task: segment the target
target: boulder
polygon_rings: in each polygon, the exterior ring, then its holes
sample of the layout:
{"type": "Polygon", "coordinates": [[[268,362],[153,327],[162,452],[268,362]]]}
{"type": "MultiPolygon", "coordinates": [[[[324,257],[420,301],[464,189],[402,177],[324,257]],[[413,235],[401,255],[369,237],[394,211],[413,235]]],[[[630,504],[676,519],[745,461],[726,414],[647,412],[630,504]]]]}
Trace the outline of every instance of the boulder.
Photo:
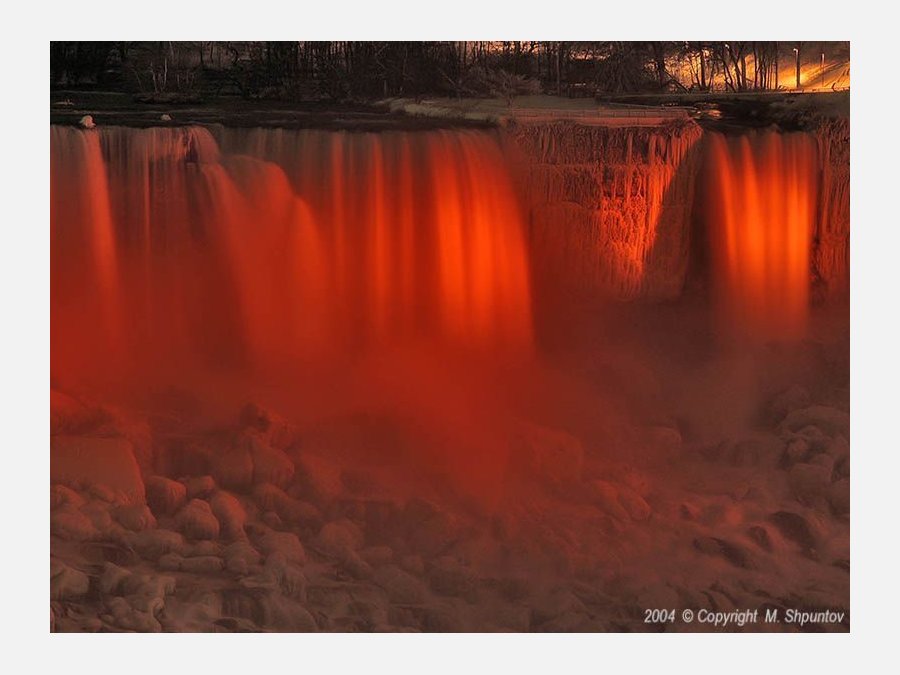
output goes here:
{"type": "Polygon", "coordinates": [[[180,571],[182,563],[186,559],[182,555],[175,553],[167,553],[159,558],[157,562],[160,569],[167,571],[180,571]]]}
{"type": "Polygon", "coordinates": [[[288,597],[280,596],[267,598],[265,610],[271,618],[271,624],[281,631],[292,632],[310,632],[319,630],[316,620],[309,611],[301,604],[288,597]]]}
{"type": "Polygon", "coordinates": [[[360,551],[359,556],[372,567],[376,567],[391,563],[394,558],[394,552],[389,546],[381,545],[368,547],[360,551]]]}
{"type": "Polygon", "coordinates": [[[846,464],[849,470],[850,449],[849,444],[846,438],[839,435],[830,442],[826,448],[825,452],[831,457],[836,465],[846,464]]]}
{"type": "Polygon", "coordinates": [[[216,488],[216,483],[213,477],[208,475],[199,476],[182,479],[180,482],[185,486],[186,492],[186,497],[188,500],[196,498],[205,498],[211,494],[216,488]]]}
{"type": "MultiPolygon", "coordinates": [[[[105,622],[124,630],[140,632],[161,632],[162,626],[153,614],[161,610],[163,606],[161,602],[152,604],[153,612],[147,612],[136,609],[123,597],[113,597],[104,602],[105,613],[100,616],[105,622]]],[[[146,606],[150,603],[141,603],[146,606]]]]}
{"type": "Polygon", "coordinates": [[[214,574],[220,572],[224,567],[224,562],[221,557],[213,556],[197,556],[184,558],[181,562],[179,571],[197,574],[214,574]]]}
{"type": "Polygon", "coordinates": [[[116,521],[125,528],[132,531],[139,531],[156,527],[157,522],[150,510],[145,504],[134,504],[130,505],[121,505],[114,508],[113,515],[116,521]]]}
{"type": "Polygon", "coordinates": [[[51,513],[50,524],[51,534],[66,540],[77,541],[90,541],[98,538],[100,534],[93,522],[88,516],[71,506],[67,505],[51,513]]]}
{"type": "Polygon", "coordinates": [[[281,505],[292,498],[280,488],[268,483],[262,483],[254,485],[252,493],[254,499],[262,511],[278,511],[281,505]]]}
{"type": "Polygon", "coordinates": [[[255,436],[249,436],[248,445],[253,466],[253,483],[269,483],[283,488],[289,484],[295,474],[295,467],[293,462],[283,450],[273,447],[255,436]]]}
{"type": "Polygon", "coordinates": [[[187,501],[187,488],[183,483],[161,476],[150,476],[145,482],[147,503],[157,516],[174,515],[187,501]]]}
{"type": "Polygon", "coordinates": [[[218,539],[220,532],[220,526],[219,522],[213,513],[209,503],[198,499],[193,499],[179,511],[176,517],[176,525],[183,534],[190,539],[218,539]]]}
{"type": "Polygon", "coordinates": [[[700,552],[710,556],[719,557],[736,567],[747,569],[752,569],[755,565],[749,551],[738,544],[727,540],[716,537],[698,537],[693,540],[694,548],[700,552]]]}
{"type": "Polygon", "coordinates": [[[117,493],[111,488],[102,484],[96,484],[94,483],[87,486],[85,490],[86,495],[92,499],[101,501],[111,505],[117,502],[122,503],[118,500],[117,493]]]}
{"type": "Polygon", "coordinates": [[[157,529],[151,529],[127,534],[125,542],[143,558],[149,560],[157,560],[167,553],[180,553],[184,548],[184,540],[181,534],[169,530],[157,529]]]}
{"type": "Polygon", "coordinates": [[[261,553],[267,556],[277,553],[284,555],[285,559],[292,563],[303,564],[306,560],[306,554],[303,546],[299,539],[295,534],[288,532],[267,531],[262,534],[256,543],[258,548],[261,553]]]}
{"type": "Polygon", "coordinates": [[[473,595],[476,585],[476,579],[471,569],[463,565],[454,556],[440,556],[428,564],[427,579],[432,589],[438,594],[456,597],[469,598],[473,595]]]}
{"type": "Polygon", "coordinates": [[[176,584],[175,578],[167,575],[146,574],[132,573],[123,579],[121,583],[121,593],[133,601],[134,598],[157,599],[162,599],[175,592],[176,584]]]}
{"type": "Polygon", "coordinates": [[[76,491],[64,485],[51,485],[50,492],[50,508],[52,510],[66,504],[70,504],[76,508],[80,508],[85,502],[84,498],[76,491]]]}
{"type": "Polygon", "coordinates": [[[828,492],[828,501],[834,511],[837,515],[842,515],[849,514],[850,510],[850,482],[848,478],[843,478],[829,485],[828,492]]]}
{"type": "Polygon", "coordinates": [[[211,556],[221,556],[224,548],[219,542],[212,540],[198,540],[186,544],[182,554],[186,557],[211,556]]]}
{"type": "Polygon", "coordinates": [[[595,480],[590,483],[593,497],[596,504],[599,508],[610,516],[620,521],[626,522],[630,520],[629,513],[622,504],[619,499],[619,492],[618,487],[604,480],[595,480]]]}
{"type": "Polygon", "coordinates": [[[98,581],[99,591],[104,595],[115,595],[119,594],[123,581],[131,575],[131,571],[107,561],[104,566],[98,581]]]}
{"type": "Polygon", "coordinates": [[[767,409],[767,415],[772,422],[777,424],[783,420],[787,415],[795,410],[808,407],[812,401],[809,392],[804,388],[798,385],[794,385],[776,395],[769,403],[767,409]]]}
{"type": "Polygon", "coordinates": [[[260,434],[268,444],[275,448],[284,449],[294,442],[296,435],[296,429],[275,413],[255,403],[247,403],[241,411],[240,416],[240,423],[243,428],[248,429],[260,434]]]}
{"type": "Polygon", "coordinates": [[[319,533],[315,543],[322,552],[340,559],[345,559],[361,548],[364,542],[364,536],[360,528],[347,518],[326,524],[319,533]]]}
{"type": "Polygon", "coordinates": [[[422,604],[428,596],[427,590],[422,581],[394,565],[386,565],[375,570],[372,578],[375,584],[383,589],[392,603],[409,605],[422,604]]]}
{"type": "Polygon", "coordinates": [[[55,558],[51,557],[50,572],[50,594],[51,600],[70,600],[86,595],[89,589],[90,581],[88,575],[67,565],[55,558]]]}
{"type": "Polygon", "coordinates": [[[788,441],[785,447],[784,454],[785,460],[787,464],[792,465],[796,463],[805,461],[809,456],[811,452],[811,448],[809,443],[805,438],[797,437],[788,441]]]}
{"type": "Polygon", "coordinates": [[[266,558],[264,569],[273,577],[283,594],[287,596],[305,602],[307,598],[307,579],[296,563],[290,560],[281,552],[274,552],[266,558]]]}
{"type": "Polygon", "coordinates": [[[253,495],[256,502],[263,511],[274,511],[280,519],[287,522],[318,526],[321,521],[322,515],[318,508],[311,504],[290,496],[280,488],[269,483],[263,483],[254,486],[253,495]]]}
{"type": "Polygon", "coordinates": [[[822,534],[820,526],[810,518],[791,511],[778,511],[768,516],[768,521],[775,526],[784,538],[798,544],[804,553],[811,554],[816,550],[822,538],[822,534]]]}
{"type": "Polygon", "coordinates": [[[209,501],[212,512],[220,524],[223,536],[231,540],[245,537],[244,526],[247,520],[247,514],[239,499],[225,491],[219,490],[213,494],[209,501]]]}
{"type": "Polygon", "coordinates": [[[447,549],[460,539],[461,533],[461,526],[459,520],[451,513],[441,508],[436,504],[422,498],[413,498],[408,501],[401,516],[400,524],[406,531],[407,542],[411,550],[428,557],[434,556],[447,549]]]}
{"type": "Polygon", "coordinates": [[[618,500],[628,513],[632,520],[639,521],[647,520],[651,513],[651,508],[641,495],[627,486],[623,485],[618,488],[618,500]]]}
{"type": "MultiPolygon", "coordinates": [[[[113,518],[110,512],[110,505],[99,500],[93,499],[80,508],[81,513],[89,518],[101,536],[105,536],[109,534],[113,527],[113,518]]],[[[121,508],[141,508],[140,504],[133,507],[129,506],[121,508]]]]}
{"type": "Polygon", "coordinates": [[[815,405],[792,411],[783,421],[781,426],[792,431],[798,431],[806,427],[813,426],[823,431],[827,436],[834,437],[839,434],[849,439],[850,417],[847,412],[828,406],[815,405]]]}
{"type": "Polygon", "coordinates": [[[259,564],[261,559],[260,555],[254,547],[246,540],[241,540],[228,545],[223,552],[223,557],[225,562],[225,566],[228,571],[238,574],[245,575],[249,573],[250,569],[259,564]]]}
{"type": "Polygon", "coordinates": [[[831,469],[817,464],[807,463],[797,463],[791,469],[788,475],[790,487],[796,498],[803,503],[812,504],[819,499],[825,497],[831,482],[831,469]]]}
{"type": "Polygon", "coordinates": [[[284,529],[284,523],[278,513],[273,511],[266,511],[261,516],[262,522],[270,528],[276,530],[284,529]]]}
{"type": "Polygon", "coordinates": [[[542,624],[568,614],[584,614],[588,611],[584,604],[574,593],[564,588],[556,588],[549,591],[544,592],[534,597],[532,612],[532,620],[535,625],[542,624]]]}
{"type": "Polygon", "coordinates": [[[813,425],[806,425],[796,432],[785,429],[783,431],[784,437],[788,442],[794,439],[801,439],[805,441],[811,453],[825,452],[831,441],[830,437],[818,427],[813,425]]]}

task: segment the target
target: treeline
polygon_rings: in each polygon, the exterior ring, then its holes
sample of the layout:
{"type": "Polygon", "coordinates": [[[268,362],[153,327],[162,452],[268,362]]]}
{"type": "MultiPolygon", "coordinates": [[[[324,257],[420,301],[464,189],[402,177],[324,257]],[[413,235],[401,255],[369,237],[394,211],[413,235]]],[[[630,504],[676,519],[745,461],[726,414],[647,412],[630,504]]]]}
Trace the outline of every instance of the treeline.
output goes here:
{"type": "MultiPolygon", "coordinates": [[[[568,96],[671,91],[742,91],[800,87],[800,61],[818,59],[818,51],[798,43],[752,42],[329,42],[51,42],[51,89],[84,87],[158,95],[241,96],[250,99],[308,100],[361,100],[394,96],[509,96],[532,93],[551,93],[568,96]],[[784,73],[792,74],[796,60],[796,82],[784,73]]],[[[848,43],[831,43],[838,52],[849,51],[848,43]]]]}

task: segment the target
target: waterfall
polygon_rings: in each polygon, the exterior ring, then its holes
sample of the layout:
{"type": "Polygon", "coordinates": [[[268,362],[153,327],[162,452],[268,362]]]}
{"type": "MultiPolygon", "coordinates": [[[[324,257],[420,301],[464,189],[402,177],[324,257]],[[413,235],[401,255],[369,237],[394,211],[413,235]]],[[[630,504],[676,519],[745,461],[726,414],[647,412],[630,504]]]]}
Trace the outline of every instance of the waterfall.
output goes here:
{"type": "Polygon", "coordinates": [[[704,211],[712,250],[712,287],[717,299],[718,312],[725,330],[733,336],[751,339],[795,339],[804,336],[809,313],[811,240],[816,224],[818,169],[816,142],[812,134],[761,132],[733,137],[715,133],[709,135],[704,211]]]}
{"type": "Polygon", "coordinates": [[[154,378],[164,381],[230,368],[263,373],[283,372],[305,362],[320,363],[412,344],[505,356],[530,353],[532,343],[530,283],[523,220],[500,145],[491,133],[470,131],[362,133],[270,130],[221,130],[218,141],[209,130],[200,127],[143,129],[109,128],[90,130],[51,126],[51,376],[57,381],[80,384],[154,378]]]}

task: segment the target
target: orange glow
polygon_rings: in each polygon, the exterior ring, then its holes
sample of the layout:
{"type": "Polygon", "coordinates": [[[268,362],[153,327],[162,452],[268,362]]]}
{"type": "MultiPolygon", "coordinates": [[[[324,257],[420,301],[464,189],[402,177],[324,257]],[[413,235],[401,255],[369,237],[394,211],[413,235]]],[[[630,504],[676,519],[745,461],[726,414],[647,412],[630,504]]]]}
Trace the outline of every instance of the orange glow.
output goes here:
{"type": "Polygon", "coordinates": [[[414,343],[497,355],[528,354],[532,347],[531,302],[523,222],[498,143],[489,134],[472,132],[367,134],[252,130],[243,132],[241,154],[224,152],[205,129],[91,130],[51,127],[52,377],[55,382],[80,389],[92,385],[182,383],[209,373],[247,371],[262,376],[300,372],[304,363],[322,364],[414,343]]]}
{"type": "Polygon", "coordinates": [[[815,222],[816,182],[816,146],[814,138],[805,134],[782,134],[766,132],[734,138],[712,133],[709,139],[708,202],[707,220],[712,245],[714,281],[721,318],[731,334],[755,339],[795,339],[803,336],[808,319],[810,271],[809,251],[815,222]]]}

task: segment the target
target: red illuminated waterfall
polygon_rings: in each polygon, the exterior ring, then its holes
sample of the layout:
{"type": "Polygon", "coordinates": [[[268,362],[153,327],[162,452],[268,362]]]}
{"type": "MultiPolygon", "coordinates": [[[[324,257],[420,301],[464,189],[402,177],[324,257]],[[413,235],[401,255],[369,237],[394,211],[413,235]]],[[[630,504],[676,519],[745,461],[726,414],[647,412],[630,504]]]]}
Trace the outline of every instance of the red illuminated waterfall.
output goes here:
{"type": "Polygon", "coordinates": [[[263,130],[222,132],[221,145],[205,128],[84,130],[51,126],[51,377],[70,385],[113,384],[139,378],[170,382],[230,369],[266,373],[287,371],[303,362],[320,363],[411,343],[500,355],[528,353],[531,346],[531,302],[522,219],[498,142],[489,134],[469,131],[370,134],[263,130]]]}
{"type": "Polygon", "coordinates": [[[805,134],[765,132],[735,137],[712,133],[708,140],[709,153],[707,170],[706,213],[712,246],[714,287],[725,328],[734,335],[752,339],[793,339],[804,335],[809,311],[810,247],[816,219],[817,171],[815,138],[805,134]]]}

